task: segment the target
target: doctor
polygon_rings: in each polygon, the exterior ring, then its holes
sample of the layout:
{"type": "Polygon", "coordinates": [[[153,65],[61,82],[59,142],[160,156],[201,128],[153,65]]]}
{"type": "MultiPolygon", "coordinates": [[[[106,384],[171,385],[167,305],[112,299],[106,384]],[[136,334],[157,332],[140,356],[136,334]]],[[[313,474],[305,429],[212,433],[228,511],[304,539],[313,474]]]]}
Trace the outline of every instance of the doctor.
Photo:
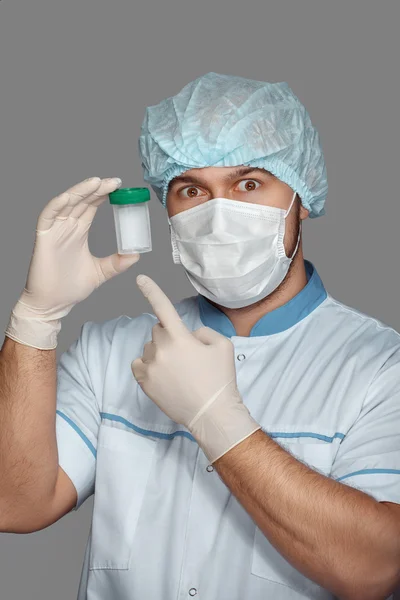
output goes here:
{"type": "Polygon", "coordinates": [[[25,290],[12,313],[0,359],[1,428],[0,447],[2,484],[0,519],[1,531],[32,532],[51,524],[94,494],[93,519],[79,587],[79,600],[154,598],[253,599],[300,600],[305,599],[383,600],[392,594],[400,581],[400,335],[393,329],[339,302],[328,294],[313,264],[303,259],[301,225],[304,218],[322,216],[327,189],[325,167],[317,134],[304,108],[285,83],[266,83],[210,73],[185,86],[179,94],[147,109],[139,145],[145,177],[167,210],[174,262],[182,265],[197,294],[173,305],[152,279],[141,274],[136,282],[154,310],[134,318],[124,316],[102,323],[85,322],[80,337],[60,359],[55,395],[54,350],[63,317],[102,283],[132,265],[140,256],[94,258],[87,248],[87,233],[98,206],[120,182],[90,178],[50,202],[39,219],[35,250],[25,290]]]}

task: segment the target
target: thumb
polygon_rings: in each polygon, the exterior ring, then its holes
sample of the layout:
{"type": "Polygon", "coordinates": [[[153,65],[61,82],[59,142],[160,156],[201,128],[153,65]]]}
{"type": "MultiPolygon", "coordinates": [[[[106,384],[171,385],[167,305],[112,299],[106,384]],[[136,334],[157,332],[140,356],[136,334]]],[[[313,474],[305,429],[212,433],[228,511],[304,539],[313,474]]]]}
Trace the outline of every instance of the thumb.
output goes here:
{"type": "Polygon", "coordinates": [[[115,252],[115,254],[102,258],[98,259],[100,268],[102,273],[104,277],[104,281],[109,280],[118,274],[125,272],[127,270],[141,258],[139,253],[128,255],[121,255],[115,252]]]}

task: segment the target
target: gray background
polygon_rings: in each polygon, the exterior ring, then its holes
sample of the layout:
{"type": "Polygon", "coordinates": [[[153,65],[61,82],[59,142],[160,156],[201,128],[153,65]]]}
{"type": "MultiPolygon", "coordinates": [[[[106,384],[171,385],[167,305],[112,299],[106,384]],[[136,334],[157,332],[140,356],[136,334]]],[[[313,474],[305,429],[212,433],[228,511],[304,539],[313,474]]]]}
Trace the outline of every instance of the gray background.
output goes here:
{"type": "MultiPolygon", "coordinates": [[[[0,265],[1,283],[0,326],[4,332],[10,312],[24,286],[32,250],[36,220],[44,205],[54,196],[87,177],[121,177],[123,187],[144,185],[136,144],[145,108],[173,95],[194,78],[211,71],[268,81],[286,81],[306,107],[320,134],[327,164],[329,187],[326,216],[304,223],[304,256],[314,262],[329,292],[341,301],[400,329],[398,235],[400,213],[399,192],[399,36],[400,4],[380,3],[309,1],[213,1],[95,0],[0,0],[0,265]]],[[[92,509],[91,498],[81,508],[45,530],[27,535],[0,534],[0,600],[71,600],[76,596],[92,509]]],[[[86,320],[105,321],[121,314],[136,315],[150,309],[135,285],[135,276],[141,271],[154,278],[174,302],[194,292],[180,267],[173,265],[165,211],[153,193],[150,204],[154,252],[145,255],[128,272],[105,284],[84,302],[74,308],[65,321],[59,340],[58,355],[69,347],[86,320]]],[[[93,253],[99,256],[117,251],[111,206],[100,207],[88,238],[93,253]]]]}

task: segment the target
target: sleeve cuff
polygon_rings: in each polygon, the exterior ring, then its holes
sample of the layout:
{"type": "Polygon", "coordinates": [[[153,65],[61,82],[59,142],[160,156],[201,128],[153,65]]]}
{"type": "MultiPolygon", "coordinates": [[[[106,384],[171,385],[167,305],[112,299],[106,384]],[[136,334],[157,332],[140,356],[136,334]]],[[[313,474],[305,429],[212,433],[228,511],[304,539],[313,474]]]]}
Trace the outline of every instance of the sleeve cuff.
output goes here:
{"type": "Polygon", "coordinates": [[[57,409],[56,420],[56,432],[58,449],[59,465],[66,473],[73,483],[77,492],[77,502],[73,510],[77,510],[86,499],[93,494],[94,489],[96,458],[96,450],[93,444],[81,429],[66,415],[57,409]]]}
{"type": "Polygon", "coordinates": [[[336,478],[336,481],[350,486],[370,495],[379,502],[382,501],[400,503],[400,470],[392,469],[382,469],[376,468],[374,469],[366,469],[358,471],[336,478]]]}

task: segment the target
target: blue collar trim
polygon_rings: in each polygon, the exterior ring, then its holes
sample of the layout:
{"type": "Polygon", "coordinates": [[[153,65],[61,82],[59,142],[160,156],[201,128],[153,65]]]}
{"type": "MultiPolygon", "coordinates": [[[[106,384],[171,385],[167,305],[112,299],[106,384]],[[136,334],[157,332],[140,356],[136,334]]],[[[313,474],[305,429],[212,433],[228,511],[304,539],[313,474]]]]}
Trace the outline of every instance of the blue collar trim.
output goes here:
{"type": "MultiPolygon", "coordinates": [[[[320,305],[327,298],[327,293],[323,284],[315,268],[311,262],[304,260],[308,283],[298,294],[285,304],[278,308],[262,316],[259,320],[253,327],[250,333],[250,337],[272,335],[286,330],[293,326],[306,317],[320,305]]],[[[203,324],[219,332],[227,337],[237,336],[234,326],[228,317],[219,309],[214,306],[203,295],[198,295],[197,298],[201,320],[203,324]]]]}

